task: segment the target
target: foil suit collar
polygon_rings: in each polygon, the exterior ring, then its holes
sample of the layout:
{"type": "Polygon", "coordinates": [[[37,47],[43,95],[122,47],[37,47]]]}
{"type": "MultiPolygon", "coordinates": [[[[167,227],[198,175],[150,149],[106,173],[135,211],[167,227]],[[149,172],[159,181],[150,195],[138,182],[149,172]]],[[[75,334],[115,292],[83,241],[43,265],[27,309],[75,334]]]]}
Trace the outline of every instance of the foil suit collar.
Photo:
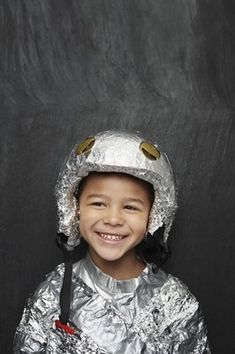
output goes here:
{"type": "Polygon", "coordinates": [[[104,295],[104,297],[113,297],[119,294],[126,294],[135,292],[138,287],[142,283],[144,278],[148,276],[150,269],[149,265],[147,265],[141,274],[137,278],[133,278],[126,280],[117,280],[105,273],[96,266],[90,256],[88,252],[86,256],[81,262],[79,272],[79,277],[95,291],[104,295]]]}

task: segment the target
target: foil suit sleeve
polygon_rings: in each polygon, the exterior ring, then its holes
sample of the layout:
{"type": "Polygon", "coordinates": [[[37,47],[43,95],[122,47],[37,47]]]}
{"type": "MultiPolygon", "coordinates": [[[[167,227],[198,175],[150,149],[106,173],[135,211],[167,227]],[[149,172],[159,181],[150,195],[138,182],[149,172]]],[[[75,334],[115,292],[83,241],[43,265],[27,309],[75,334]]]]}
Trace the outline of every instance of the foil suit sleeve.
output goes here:
{"type": "Polygon", "coordinates": [[[173,306],[171,310],[173,314],[175,310],[175,318],[172,325],[171,331],[175,334],[175,339],[173,334],[172,342],[173,344],[172,353],[193,354],[209,354],[211,353],[208,342],[207,334],[207,330],[199,303],[198,302],[194,295],[191,294],[186,286],[182,282],[178,280],[177,291],[178,289],[178,300],[176,296],[173,302],[173,306]]]}
{"type": "Polygon", "coordinates": [[[151,298],[147,305],[139,313],[133,322],[133,328],[140,336],[142,340],[147,346],[147,352],[152,353],[190,354],[210,354],[210,351],[207,338],[207,330],[198,301],[193,294],[189,291],[188,287],[177,278],[161,271],[159,271],[155,277],[150,278],[152,284],[156,276],[157,282],[163,282],[158,291],[151,298]]]}
{"type": "Polygon", "coordinates": [[[46,353],[47,336],[50,331],[55,319],[58,315],[59,299],[59,293],[61,285],[60,274],[61,270],[58,266],[55,271],[51,272],[45,281],[40,285],[31,298],[27,301],[20,324],[17,328],[14,339],[13,348],[13,354],[26,354],[46,353]]]}
{"type": "Polygon", "coordinates": [[[207,354],[211,353],[209,346],[207,335],[207,331],[203,317],[199,307],[198,310],[194,313],[192,317],[187,318],[183,319],[178,329],[178,335],[180,339],[178,343],[175,341],[175,347],[172,353],[176,353],[207,354]]]}
{"type": "Polygon", "coordinates": [[[40,320],[34,313],[34,309],[27,305],[26,306],[21,321],[17,329],[15,334],[13,352],[14,354],[31,353],[46,353],[45,348],[46,344],[44,331],[40,324],[40,320]]]}

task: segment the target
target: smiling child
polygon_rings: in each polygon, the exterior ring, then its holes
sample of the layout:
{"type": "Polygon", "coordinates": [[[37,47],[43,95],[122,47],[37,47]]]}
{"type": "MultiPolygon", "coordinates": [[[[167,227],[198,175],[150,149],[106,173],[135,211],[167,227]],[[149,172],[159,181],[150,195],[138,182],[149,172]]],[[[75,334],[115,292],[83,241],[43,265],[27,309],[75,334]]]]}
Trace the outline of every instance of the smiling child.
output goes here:
{"type": "Polygon", "coordinates": [[[80,218],[80,231],[89,246],[89,254],[95,264],[105,273],[117,279],[128,279],[138,277],[145,267],[145,263],[136,257],[135,246],[140,243],[147,232],[148,222],[149,215],[152,203],[152,195],[146,187],[147,183],[134,177],[128,175],[117,173],[100,174],[95,173],[88,176],[80,196],[78,210],[80,218]]]}
{"type": "Polygon", "coordinates": [[[156,145],[146,141],[138,135],[108,131],[86,139],[74,148],[59,177],[56,189],[59,222],[58,229],[58,241],[65,255],[65,262],[51,272],[29,300],[25,308],[21,322],[17,328],[14,344],[14,353],[46,353],[50,354],[101,353],[135,354],[142,353],[188,353],[202,354],[210,352],[207,340],[207,333],[198,302],[188,289],[179,279],[164,272],[160,267],[167,259],[169,252],[167,241],[177,205],[174,180],[171,166],[167,157],[156,145]],[[72,253],[75,247],[81,250],[79,260],[73,263],[72,253]]]}

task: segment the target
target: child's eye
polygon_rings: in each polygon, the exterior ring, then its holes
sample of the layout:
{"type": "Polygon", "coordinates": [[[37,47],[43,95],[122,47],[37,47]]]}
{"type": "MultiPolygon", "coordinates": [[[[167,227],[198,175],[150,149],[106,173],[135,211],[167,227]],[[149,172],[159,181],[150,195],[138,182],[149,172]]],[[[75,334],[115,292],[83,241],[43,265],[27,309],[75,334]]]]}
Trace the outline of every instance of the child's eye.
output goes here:
{"type": "Polygon", "coordinates": [[[97,202],[99,201],[95,202],[92,202],[91,204],[92,206],[101,207],[105,206],[106,205],[102,202],[97,202]]]}
{"type": "Polygon", "coordinates": [[[139,209],[135,206],[131,205],[127,205],[126,204],[125,209],[130,210],[132,210],[135,211],[139,209]]]}

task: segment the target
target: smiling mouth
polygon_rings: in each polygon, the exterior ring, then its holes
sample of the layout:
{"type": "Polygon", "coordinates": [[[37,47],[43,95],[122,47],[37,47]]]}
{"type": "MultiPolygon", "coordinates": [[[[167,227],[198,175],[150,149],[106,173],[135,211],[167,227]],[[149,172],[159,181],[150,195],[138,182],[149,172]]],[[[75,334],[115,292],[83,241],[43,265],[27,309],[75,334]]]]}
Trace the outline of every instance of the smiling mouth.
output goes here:
{"type": "Polygon", "coordinates": [[[126,237],[128,237],[123,235],[112,234],[97,232],[98,235],[105,240],[114,241],[119,241],[125,238],[126,237]]]}

